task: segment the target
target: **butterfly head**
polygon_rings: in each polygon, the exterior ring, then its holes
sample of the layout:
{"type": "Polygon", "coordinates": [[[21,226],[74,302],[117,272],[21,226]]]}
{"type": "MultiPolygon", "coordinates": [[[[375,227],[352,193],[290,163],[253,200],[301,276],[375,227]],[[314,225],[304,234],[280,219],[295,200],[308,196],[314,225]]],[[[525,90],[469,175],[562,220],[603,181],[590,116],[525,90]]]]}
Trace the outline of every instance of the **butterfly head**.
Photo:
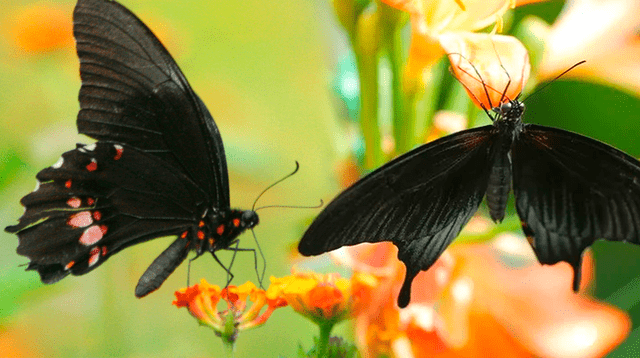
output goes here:
{"type": "Polygon", "coordinates": [[[513,122],[521,120],[523,114],[525,109],[525,105],[517,99],[502,103],[498,106],[491,109],[497,114],[499,119],[503,121],[513,122]]]}
{"type": "Polygon", "coordinates": [[[241,219],[241,227],[245,228],[246,229],[250,229],[256,226],[259,222],[259,218],[256,212],[252,210],[247,210],[242,212],[241,219]]]}

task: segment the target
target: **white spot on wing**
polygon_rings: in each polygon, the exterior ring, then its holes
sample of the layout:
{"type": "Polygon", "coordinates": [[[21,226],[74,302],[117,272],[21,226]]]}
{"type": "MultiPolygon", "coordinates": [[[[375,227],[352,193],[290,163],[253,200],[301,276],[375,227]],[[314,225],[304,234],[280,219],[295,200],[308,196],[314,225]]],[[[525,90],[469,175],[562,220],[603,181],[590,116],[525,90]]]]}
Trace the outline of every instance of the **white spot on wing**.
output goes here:
{"type": "Polygon", "coordinates": [[[64,161],[63,157],[60,157],[58,161],[51,166],[52,168],[57,169],[61,168],[62,164],[63,166],[64,161]]]}
{"type": "MultiPolygon", "coordinates": [[[[67,224],[75,228],[86,227],[93,224],[93,220],[90,212],[88,211],[84,211],[71,215],[67,222],[67,224]]],[[[80,240],[82,241],[82,237],[80,240]]]]}
{"type": "Polygon", "coordinates": [[[98,247],[94,247],[91,251],[90,253],[90,257],[88,261],[88,265],[89,267],[93,266],[97,263],[100,256],[100,250],[98,247]]]}
{"type": "Polygon", "coordinates": [[[36,185],[34,189],[33,190],[34,192],[38,190],[40,188],[40,184],[42,184],[38,181],[36,181],[36,185]]]}
{"type": "Polygon", "coordinates": [[[79,240],[82,245],[89,246],[94,244],[101,240],[103,236],[106,231],[106,226],[104,230],[99,225],[93,225],[85,230],[79,240]]]}
{"type": "Polygon", "coordinates": [[[68,200],[67,201],[67,205],[73,208],[78,208],[81,206],[82,202],[80,198],[76,197],[73,197],[68,200]]]}
{"type": "Polygon", "coordinates": [[[96,143],[91,143],[93,144],[87,145],[83,148],[88,151],[94,151],[96,147],[96,143]]]}

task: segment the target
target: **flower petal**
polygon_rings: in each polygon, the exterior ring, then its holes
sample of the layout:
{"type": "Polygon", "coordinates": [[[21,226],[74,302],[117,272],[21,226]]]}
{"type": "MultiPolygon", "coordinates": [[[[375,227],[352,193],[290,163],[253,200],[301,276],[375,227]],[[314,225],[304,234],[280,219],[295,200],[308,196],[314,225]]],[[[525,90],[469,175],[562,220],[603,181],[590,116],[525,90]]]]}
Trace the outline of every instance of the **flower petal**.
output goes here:
{"type": "Polygon", "coordinates": [[[612,0],[606,1],[584,0],[567,2],[567,6],[545,37],[546,42],[544,57],[539,71],[542,78],[552,78],[581,60],[586,60],[585,64],[577,67],[565,75],[569,77],[586,77],[599,82],[616,84],[633,90],[640,94],[640,66],[637,60],[640,56],[640,45],[637,30],[640,26],[640,20],[637,15],[640,11],[640,3],[636,0],[612,0]]]}
{"type": "Polygon", "coordinates": [[[481,108],[490,109],[496,107],[502,102],[515,99],[521,92],[530,75],[530,67],[528,54],[525,48],[516,38],[509,36],[466,33],[449,33],[439,37],[440,43],[447,53],[451,62],[454,75],[464,85],[472,100],[481,108]]]}

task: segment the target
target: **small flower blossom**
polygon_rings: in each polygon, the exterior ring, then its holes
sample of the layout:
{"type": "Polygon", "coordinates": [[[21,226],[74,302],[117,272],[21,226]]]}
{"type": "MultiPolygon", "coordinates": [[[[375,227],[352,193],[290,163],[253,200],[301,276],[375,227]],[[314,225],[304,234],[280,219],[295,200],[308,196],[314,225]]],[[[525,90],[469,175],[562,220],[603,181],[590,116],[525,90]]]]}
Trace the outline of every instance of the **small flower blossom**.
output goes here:
{"type": "Polygon", "coordinates": [[[443,42],[443,48],[448,52],[453,73],[462,84],[475,104],[482,108],[489,110],[498,106],[502,103],[515,99],[522,91],[529,77],[531,67],[529,61],[529,57],[526,49],[516,38],[508,36],[494,35],[490,37],[480,34],[469,33],[460,35],[443,35],[447,40],[443,42]]]}
{"type": "Polygon", "coordinates": [[[271,292],[258,289],[253,283],[248,282],[240,286],[229,286],[223,289],[216,285],[211,285],[203,279],[200,283],[175,292],[176,300],[172,303],[178,307],[187,307],[191,315],[195,317],[200,323],[213,329],[217,335],[221,337],[228,343],[234,343],[240,331],[259,326],[265,323],[276,308],[286,306],[286,302],[271,292]],[[226,309],[220,310],[216,307],[220,301],[226,302],[226,309]],[[266,305],[266,309],[261,315],[260,313],[266,305]],[[247,308],[249,302],[253,303],[247,308]]]}
{"type": "Polygon", "coordinates": [[[327,322],[337,323],[358,313],[366,302],[367,297],[364,289],[375,285],[375,279],[371,276],[364,274],[355,274],[351,279],[343,278],[336,274],[324,274],[296,272],[293,275],[281,278],[271,278],[272,286],[279,296],[285,299],[288,304],[297,312],[307,317],[318,324],[323,324],[327,322]]]}

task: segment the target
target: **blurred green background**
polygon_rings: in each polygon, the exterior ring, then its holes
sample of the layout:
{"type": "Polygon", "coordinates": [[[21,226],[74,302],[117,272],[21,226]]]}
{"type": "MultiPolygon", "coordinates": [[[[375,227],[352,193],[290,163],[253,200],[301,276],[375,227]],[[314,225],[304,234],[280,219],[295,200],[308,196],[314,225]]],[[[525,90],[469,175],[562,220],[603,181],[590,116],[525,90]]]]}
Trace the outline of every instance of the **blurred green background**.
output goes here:
{"type": "MultiPolygon", "coordinates": [[[[232,206],[249,209],[260,192],[267,186],[293,170],[297,159],[301,167],[299,173],[267,193],[259,205],[317,205],[321,197],[338,190],[333,169],[335,122],[329,82],[333,57],[330,3],[312,1],[273,2],[257,1],[160,1],[126,0],[121,2],[143,20],[161,38],[217,122],[225,144],[229,166],[232,206]]],[[[68,278],[55,285],[43,286],[34,272],[23,272],[27,259],[16,254],[17,237],[0,232],[0,336],[0,356],[64,356],[87,357],[110,356],[223,356],[222,344],[209,328],[200,327],[187,311],[171,306],[174,291],[186,285],[187,263],[180,266],[158,291],[141,300],[134,298],[134,288],[142,272],[172,241],[166,237],[123,251],[90,275],[68,278]]],[[[79,85],[78,63],[73,43],[54,51],[23,51],[16,43],[16,28],[24,31],[25,13],[34,20],[33,9],[59,10],[70,24],[75,0],[48,1],[4,0],[0,17],[0,207],[2,227],[15,223],[23,210],[18,200],[33,189],[37,171],[55,162],[62,152],[75,148],[75,143],[93,141],[77,134],[75,120],[79,106],[77,100],[79,85]]],[[[289,309],[277,311],[263,328],[241,333],[236,349],[237,357],[245,357],[269,356],[294,356],[299,342],[309,347],[316,328],[289,309]]],[[[255,231],[267,260],[267,275],[283,276],[290,273],[290,253],[304,228],[303,224],[318,210],[267,209],[259,212],[262,221],[255,231]]],[[[191,285],[203,277],[213,284],[225,285],[226,275],[209,254],[191,264],[191,285]]],[[[253,254],[239,254],[234,265],[235,284],[256,280],[253,254]]],[[[241,237],[241,247],[256,247],[249,232],[241,237]]],[[[221,259],[227,263],[231,256],[222,252],[221,259]]]]}
{"type": "MultiPolygon", "coordinates": [[[[206,0],[161,1],[123,0],[123,4],[137,14],[163,41],[216,120],[225,142],[230,172],[232,206],[248,209],[262,189],[293,169],[295,159],[302,165],[299,173],[265,195],[259,204],[314,205],[321,198],[328,200],[337,192],[336,164],[349,141],[341,129],[346,108],[332,91],[337,70],[345,68],[340,62],[348,54],[346,40],[335,21],[329,1],[238,1],[206,0]]],[[[172,240],[159,239],[123,251],[89,275],[68,278],[50,287],[41,284],[36,273],[23,271],[28,259],[16,255],[17,237],[0,231],[0,356],[54,356],[77,357],[119,356],[146,357],[169,356],[223,356],[223,345],[210,329],[199,327],[186,311],[172,306],[173,292],[186,284],[187,264],[180,266],[158,291],[139,301],[133,294],[135,284],[148,265],[172,240]]],[[[16,41],[16,29],[25,29],[17,22],[35,8],[62,12],[69,24],[75,0],[46,1],[4,0],[0,23],[0,217],[2,226],[14,224],[23,211],[18,200],[33,189],[37,171],[55,162],[62,152],[72,149],[76,143],[92,141],[76,133],[77,95],[79,88],[78,62],[72,42],[54,51],[24,51],[16,41]]],[[[566,128],[607,142],[639,158],[638,124],[640,101],[636,95],[596,85],[573,81],[558,81],[528,101],[525,121],[566,128]]],[[[612,356],[635,356],[640,339],[640,279],[640,248],[633,245],[599,242],[594,247],[596,262],[595,295],[629,311],[635,326],[630,338],[612,356]]],[[[236,348],[236,357],[295,357],[299,343],[308,348],[317,328],[287,308],[277,311],[264,327],[241,333],[236,348]]],[[[307,222],[317,211],[311,210],[268,209],[260,212],[261,223],[255,230],[267,260],[267,275],[282,276],[290,273],[292,252],[307,222]]],[[[226,275],[208,254],[191,264],[192,284],[204,276],[210,283],[224,284],[226,275]]],[[[236,285],[255,278],[253,255],[239,255],[233,268],[236,285]]],[[[551,22],[563,4],[555,1],[516,10],[515,22],[526,13],[537,13],[551,22]]],[[[241,237],[242,247],[254,247],[253,239],[248,233],[241,237]]],[[[348,332],[348,324],[343,324],[336,333],[348,332]]]]}

